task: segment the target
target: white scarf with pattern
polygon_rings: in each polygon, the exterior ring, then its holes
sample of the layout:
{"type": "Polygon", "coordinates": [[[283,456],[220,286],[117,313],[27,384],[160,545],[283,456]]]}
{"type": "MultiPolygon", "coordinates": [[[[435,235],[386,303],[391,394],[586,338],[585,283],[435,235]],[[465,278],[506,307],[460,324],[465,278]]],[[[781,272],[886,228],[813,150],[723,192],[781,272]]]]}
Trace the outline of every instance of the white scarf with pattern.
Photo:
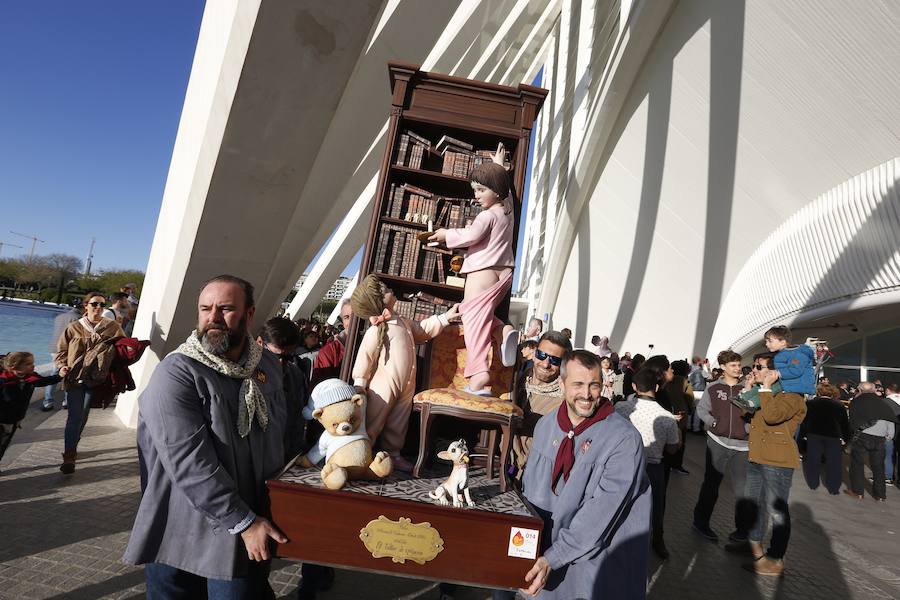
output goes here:
{"type": "Polygon", "coordinates": [[[189,357],[222,374],[229,377],[243,380],[240,389],[240,399],[238,410],[238,434],[243,438],[249,434],[254,415],[260,427],[265,431],[269,420],[266,401],[261,389],[254,376],[262,355],[262,347],[248,338],[249,351],[246,361],[242,364],[235,363],[225,358],[208,352],[203,348],[195,330],[193,330],[185,342],[174,351],[189,357]]]}

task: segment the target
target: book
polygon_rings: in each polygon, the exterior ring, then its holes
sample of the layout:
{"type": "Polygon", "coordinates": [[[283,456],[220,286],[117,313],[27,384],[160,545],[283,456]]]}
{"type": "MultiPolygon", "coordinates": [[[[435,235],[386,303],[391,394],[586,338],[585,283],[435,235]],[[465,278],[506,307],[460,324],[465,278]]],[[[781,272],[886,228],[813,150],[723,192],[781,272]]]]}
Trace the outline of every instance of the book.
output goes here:
{"type": "Polygon", "coordinates": [[[412,193],[415,193],[424,197],[431,197],[433,196],[432,192],[426,190],[408,183],[403,186],[412,193]]]}
{"type": "Polygon", "coordinates": [[[456,153],[445,153],[443,156],[442,170],[441,173],[445,175],[452,175],[454,168],[456,153]]]}
{"type": "Polygon", "coordinates": [[[406,155],[407,149],[409,142],[409,135],[405,134],[401,134],[400,141],[398,145],[397,154],[395,159],[394,164],[400,166],[404,166],[406,163],[406,155]]]}
{"type": "Polygon", "coordinates": [[[373,270],[379,272],[384,272],[384,266],[389,239],[391,231],[393,226],[389,224],[385,224],[382,228],[379,238],[373,266],[373,270]]]}
{"type": "Polygon", "coordinates": [[[420,135],[419,135],[412,131],[407,129],[404,133],[411,138],[417,141],[421,144],[429,147],[433,144],[426,138],[420,135]]]}
{"type": "Polygon", "coordinates": [[[443,135],[439,140],[435,147],[438,152],[442,152],[447,145],[450,145],[469,150],[473,150],[474,146],[473,145],[447,135],[443,135]]]}
{"type": "Polygon", "coordinates": [[[442,284],[446,284],[445,260],[443,256],[438,256],[436,263],[437,282],[442,284]]]}
{"type": "Polygon", "coordinates": [[[401,231],[396,231],[391,241],[389,241],[390,253],[390,259],[386,273],[390,275],[395,275],[399,274],[399,270],[402,258],[402,250],[405,244],[406,233],[401,231]]]}
{"type": "Polygon", "coordinates": [[[414,298],[421,302],[430,303],[436,305],[441,305],[449,308],[457,302],[446,299],[437,297],[431,294],[420,291],[404,296],[411,299],[414,298]]]}

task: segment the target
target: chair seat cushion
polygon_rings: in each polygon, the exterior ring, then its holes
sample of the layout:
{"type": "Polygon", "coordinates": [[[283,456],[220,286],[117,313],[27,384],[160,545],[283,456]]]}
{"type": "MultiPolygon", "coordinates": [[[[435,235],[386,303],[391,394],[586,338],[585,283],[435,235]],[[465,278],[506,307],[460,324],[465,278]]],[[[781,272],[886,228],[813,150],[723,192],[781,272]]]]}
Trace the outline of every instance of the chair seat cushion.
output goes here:
{"type": "MultiPolygon", "coordinates": [[[[487,397],[475,395],[455,388],[438,388],[421,391],[413,397],[414,404],[426,404],[449,406],[479,412],[520,417],[524,416],[521,408],[510,401],[494,397],[487,397]]],[[[508,393],[503,395],[508,397],[508,393]]]]}

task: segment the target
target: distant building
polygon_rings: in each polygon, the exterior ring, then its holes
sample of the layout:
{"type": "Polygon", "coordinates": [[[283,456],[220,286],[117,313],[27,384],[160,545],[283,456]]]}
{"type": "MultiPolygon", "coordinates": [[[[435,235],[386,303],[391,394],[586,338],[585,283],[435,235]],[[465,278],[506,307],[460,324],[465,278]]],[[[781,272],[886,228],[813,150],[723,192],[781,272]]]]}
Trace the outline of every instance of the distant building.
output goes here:
{"type": "MultiPolygon", "coordinates": [[[[332,300],[337,301],[341,299],[344,293],[351,282],[351,278],[344,277],[342,276],[337,279],[323,297],[323,300],[332,300]]],[[[303,274],[294,286],[294,290],[299,290],[308,276],[307,274],[303,274]]]]}
{"type": "Polygon", "coordinates": [[[325,295],[324,299],[337,301],[341,299],[352,279],[345,277],[339,277],[333,284],[325,295]]]}

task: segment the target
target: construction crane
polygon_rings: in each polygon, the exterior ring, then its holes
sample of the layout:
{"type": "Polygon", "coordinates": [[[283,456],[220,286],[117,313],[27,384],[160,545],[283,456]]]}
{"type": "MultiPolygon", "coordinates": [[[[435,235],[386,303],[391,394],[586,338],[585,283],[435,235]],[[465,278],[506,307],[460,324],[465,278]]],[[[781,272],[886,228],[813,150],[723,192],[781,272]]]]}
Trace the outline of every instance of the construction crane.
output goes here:
{"type": "Polygon", "coordinates": [[[38,238],[36,236],[23,234],[12,231],[9,233],[28,239],[32,240],[32,242],[28,260],[31,262],[33,258],[36,242],[45,243],[45,241],[38,238]]]}
{"type": "Polygon", "coordinates": [[[84,274],[86,276],[90,275],[91,271],[94,247],[96,239],[93,236],[91,240],[91,245],[87,256],[85,269],[84,274]]]}
{"type": "Polygon", "coordinates": [[[4,246],[8,246],[16,248],[22,248],[22,246],[17,245],[4,242],[0,242],[0,255],[2,255],[2,251],[4,246]]]}

